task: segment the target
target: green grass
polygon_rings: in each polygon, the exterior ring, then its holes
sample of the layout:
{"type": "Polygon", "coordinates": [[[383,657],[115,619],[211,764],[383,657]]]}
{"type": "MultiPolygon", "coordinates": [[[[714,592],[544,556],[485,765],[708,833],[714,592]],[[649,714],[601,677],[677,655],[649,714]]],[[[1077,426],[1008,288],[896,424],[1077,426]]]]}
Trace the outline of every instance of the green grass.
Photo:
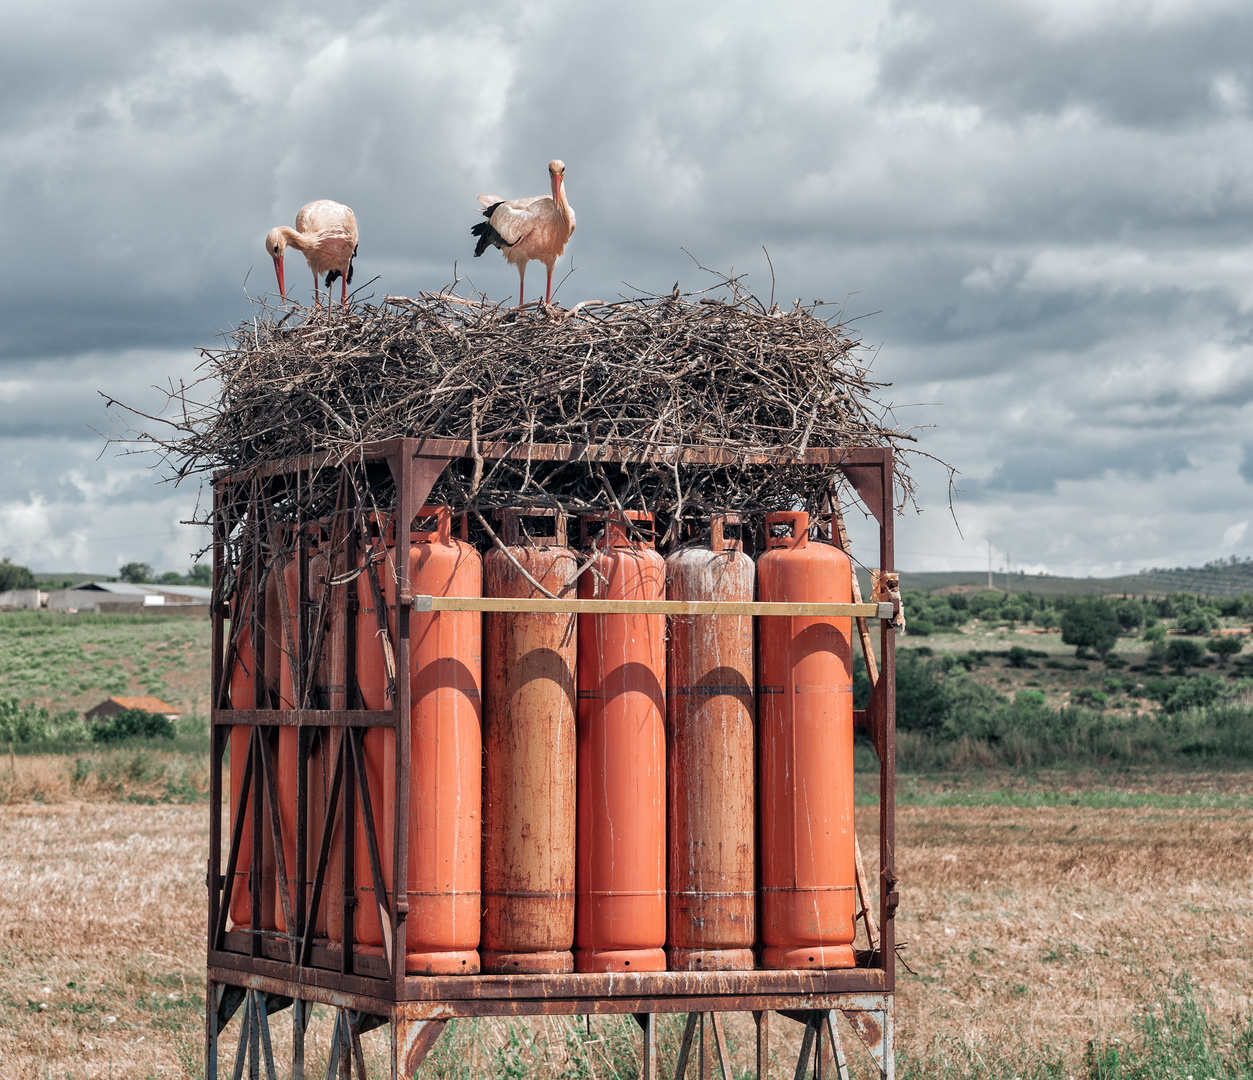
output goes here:
{"type": "Polygon", "coordinates": [[[83,712],[111,695],[151,695],[176,705],[190,705],[195,699],[188,689],[207,675],[210,627],[207,619],[87,613],[72,615],[56,612],[0,612],[0,695],[46,704],[53,713],[71,707],[83,712]]]}
{"type": "Polygon", "coordinates": [[[897,1074],[900,1080],[954,1080],[972,1078],[983,1080],[1250,1080],[1253,1076],[1253,1016],[1238,1016],[1229,1027],[1216,1020],[1208,1002],[1198,999],[1187,973],[1177,975],[1156,1001],[1141,1002],[1133,1023],[1136,1035],[1125,1044],[1116,1038],[1092,1040],[1087,1047],[1082,1074],[1077,1072],[1046,1046],[1031,1046],[1025,1039],[1008,1045],[948,1038],[932,1046],[926,1056],[897,1055],[897,1074]]]}
{"type": "MultiPolygon", "coordinates": [[[[1198,808],[1241,809],[1253,808],[1253,795],[1235,793],[1209,792],[1174,794],[1120,791],[1115,789],[1075,791],[1071,792],[1045,789],[1021,791],[1013,790],[925,791],[911,788],[906,777],[900,777],[903,786],[897,791],[896,802],[897,807],[1010,807],[1027,808],[1063,806],[1097,809],[1134,809],[1143,808],[1166,809],[1198,808]]],[[[857,806],[879,806],[878,796],[860,792],[855,800],[857,806]]]]}

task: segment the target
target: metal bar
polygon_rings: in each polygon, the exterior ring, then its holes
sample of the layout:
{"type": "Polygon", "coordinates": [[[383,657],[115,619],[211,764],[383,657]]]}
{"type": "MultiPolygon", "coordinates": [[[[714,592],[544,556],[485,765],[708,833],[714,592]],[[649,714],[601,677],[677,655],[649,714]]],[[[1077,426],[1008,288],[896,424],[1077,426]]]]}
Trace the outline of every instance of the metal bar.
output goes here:
{"type": "MultiPolygon", "coordinates": [[[[260,939],[258,935],[260,928],[263,840],[262,824],[263,814],[263,788],[259,781],[252,785],[252,809],[249,888],[250,896],[250,929],[252,933],[250,944],[250,954],[257,957],[260,953],[260,939]]],[[[254,761],[253,774],[260,772],[255,763],[260,754],[260,744],[269,737],[266,729],[258,727],[251,730],[249,757],[254,761]]]]}
{"type": "Polygon", "coordinates": [[[333,1028],[333,1032],[328,1054],[328,1062],[324,1080],[335,1080],[336,1074],[341,1072],[339,1067],[341,1056],[343,1052],[343,1033],[346,1022],[346,1010],[341,1008],[337,1010],[333,1028]]]}
{"type": "Polygon", "coordinates": [[[826,1028],[836,1070],[836,1080],[850,1080],[850,1076],[845,1055],[835,1022],[835,1010],[829,1010],[824,1013],[826,1028]]]}
{"type": "Polygon", "coordinates": [[[794,1080],[804,1080],[808,1067],[809,1059],[813,1046],[817,1029],[816,1025],[811,1018],[806,1024],[794,1075],[794,1080]]]}
{"type": "Polygon", "coordinates": [[[636,1020],[642,1030],[643,1039],[641,1080],[661,1080],[658,1067],[658,1053],[656,1033],[656,1014],[648,1012],[634,1014],[636,1020]]]}
{"type": "Polygon", "coordinates": [[[341,753],[336,755],[331,787],[323,820],[318,860],[315,870],[312,895],[310,899],[308,916],[305,922],[299,962],[302,966],[309,964],[316,921],[316,914],[320,905],[334,829],[334,817],[340,794],[344,768],[344,759],[341,753]]]}
{"type": "Polygon", "coordinates": [[[349,1022],[349,1036],[353,1060],[360,1080],[367,1080],[367,1075],[360,1038],[360,1034],[355,1025],[349,1022]]]}
{"type": "Polygon", "coordinates": [[[709,1014],[718,1059],[722,1074],[724,1080],[735,1080],[726,1046],[726,1042],[718,1012],[714,1011],[709,1014]]]}
{"type": "MultiPolygon", "coordinates": [[[[479,454],[485,459],[506,459],[542,461],[646,462],[668,464],[720,464],[732,466],[754,465],[825,464],[840,467],[873,465],[880,462],[887,448],[873,447],[808,447],[804,452],[785,448],[747,453],[713,447],[678,447],[654,444],[645,452],[624,450],[598,445],[574,444],[545,444],[494,441],[478,443],[479,454]]],[[[326,465],[340,466],[352,462],[382,461],[408,449],[413,457],[441,459],[473,457],[470,440],[394,438],[356,446],[347,455],[340,451],[326,451],[278,459],[244,470],[221,470],[214,473],[214,483],[233,483],[246,478],[262,478],[319,468],[326,465]]]]}
{"type": "Polygon", "coordinates": [[[394,1017],[391,1026],[391,1052],[390,1077],[394,1080],[412,1077],[424,1060],[445,1027],[446,1021],[441,1019],[419,1020],[412,1021],[402,1017],[394,1017]]]}
{"type": "Polygon", "coordinates": [[[726,971],[719,972],[591,973],[540,975],[424,976],[406,980],[406,999],[447,1002],[463,999],[586,998],[610,997],[615,995],[648,997],[711,996],[731,997],[752,994],[808,995],[817,994],[881,994],[884,989],[882,972],[870,968],[726,971]]]}
{"type": "Polygon", "coordinates": [[[295,998],[292,1005],[293,1017],[292,1080],[304,1080],[305,1037],[307,1030],[310,1011],[310,1005],[300,998],[295,998]]]}
{"type": "Polygon", "coordinates": [[[206,983],[205,1004],[205,1080],[218,1080],[218,1039],[219,1029],[217,1021],[217,1012],[223,988],[209,979],[206,983]]]}
{"type": "MultiPolygon", "coordinates": [[[[885,990],[892,993],[895,983],[895,942],[894,917],[898,899],[896,891],[895,854],[895,633],[891,620],[880,622],[881,648],[880,690],[882,695],[880,746],[880,963],[885,975],[885,990]]],[[[894,572],[893,457],[890,449],[883,457],[883,501],[880,536],[880,568],[883,573],[894,572]]]]}
{"type": "MultiPolygon", "coordinates": [[[[306,918],[309,811],[309,764],[310,744],[315,731],[297,727],[297,773],[295,859],[295,895],[292,902],[296,922],[288,925],[287,932],[294,937],[297,944],[303,942],[306,918]]],[[[299,950],[294,949],[293,964],[299,966],[299,950]]],[[[310,920],[316,923],[316,908],[310,915],[310,920]]]]}
{"type": "Polygon", "coordinates": [[[244,1011],[241,1020],[239,1040],[232,1073],[233,1080],[242,1080],[244,1066],[246,1061],[246,1054],[251,1032],[252,1002],[252,997],[249,993],[245,999],[244,1011]]]}
{"type": "Polygon", "coordinates": [[[764,602],[677,601],[659,600],[614,600],[431,596],[417,595],[412,598],[412,611],[417,612],[467,612],[589,614],[659,614],[681,616],[711,615],[841,617],[857,616],[889,620],[894,617],[894,606],[889,603],[840,604],[764,602]]]}
{"type": "Polygon", "coordinates": [[[340,752],[344,757],[343,777],[344,789],[341,804],[343,816],[342,855],[342,888],[343,898],[341,971],[347,975],[353,974],[353,948],[355,929],[356,888],[355,879],[355,832],[356,808],[355,774],[348,766],[348,731],[341,739],[340,752]]]}
{"type": "Polygon", "coordinates": [[[768,1080],[770,1052],[769,1047],[769,1032],[770,1010],[758,1010],[753,1013],[757,1031],[756,1048],[757,1080],[768,1080]]]}
{"type": "Polygon", "coordinates": [[[701,1017],[700,1012],[689,1012],[687,1018],[673,1077],[673,1080],[684,1080],[687,1064],[691,1049],[692,1041],[701,1017]]]}
{"type": "Polygon", "coordinates": [[[206,882],[208,893],[208,914],[206,928],[207,948],[212,949],[216,947],[220,907],[223,900],[224,881],[221,876],[221,843],[222,837],[221,820],[223,785],[222,759],[229,744],[229,729],[211,727],[210,792],[210,849],[207,864],[206,882]]]}
{"type": "Polygon", "coordinates": [[[267,738],[261,738],[260,743],[262,770],[270,812],[270,822],[275,850],[276,875],[282,911],[291,949],[291,961],[294,965],[298,960],[294,931],[294,914],[286,864],[286,857],[283,842],[282,829],[272,751],[267,738]]]}
{"type": "Polygon", "coordinates": [[[345,709],[271,710],[266,709],[238,710],[222,709],[215,712],[214,723],[219,726],[256,725],[277,726],[332,727],[354,726],[359,727],[394,727],[394,712],[390,710],[349,710],[345,709]]]}
{"type": "Polygon", "coordinates": [[[408,882],[408,858],[410,818],[411,750],[410,618],[408,610],[411,594],[410,567],[412,522],[419,510],[414,498],[414,441],[402,440],[397,463],[399,481],[394,573],[396,577],[396,683],[392,702],[395,712],[395,747],[393,868],[393,992],[398,999],[404,992],[407,949],[408,882]]]}
{"type": "Polygon", "coordinates": [[[392,932],[391,913],[388,904],[364,759],[364,751],[359,742],[361,735],[360,729],[348,729],[347,735],[350,747],[360,801],[376,905],[383,939],[384,959],[390,969],[392,965],[392,932]]]}
{"type": "Polygon", "coordinates": [[[259,1005],[257,992],[253,992],[249,996],[251,1004],[251,1015],[252,1019],[249,1029],[249,1080],[260,1080],[260,1016],[263,1011],[259,1005]]]}
{"type": "Polygon", "coordinates": [[[277,1080],[272,1044],[268,1020],[268,1001],[259,1000],[254,1008],[258,1019],[264,1063],[266,1068],[267,1080],[277,1080]]]}

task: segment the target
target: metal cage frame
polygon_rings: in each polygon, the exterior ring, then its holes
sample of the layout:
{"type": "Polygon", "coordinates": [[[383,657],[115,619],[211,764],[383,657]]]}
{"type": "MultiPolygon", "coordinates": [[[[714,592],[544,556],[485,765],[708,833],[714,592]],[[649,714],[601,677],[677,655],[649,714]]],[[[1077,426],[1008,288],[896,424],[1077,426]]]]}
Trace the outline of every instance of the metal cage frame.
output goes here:
{"type": "MultiPolygon", "coordinates": [[[[275,1076],[268,1016],[291,1006],[293,1026],[292,1076],[304,1079],[304,1035],[314,1002],[337,1009],[327,1076],[366,1076],[359,1036],[374,1027],[391,1024],[389,1077],[412,1076],[448,1020],[456,1017],[632,1013],[641,1026],[645,1080],[659,1078],[654,1019],[658,1013],[688,1013],[674,1080],[683,1076],[693,1052],[705,1077],[707,1023],[724,1078],[731,1080],[720,1013],[752,1011],[757,1021],[757,1075],[767,1077],[770,1013],[778,1013],[805,1025],[795,1077],[804,1077],[812,1055],[815,1075],[848,1076],[835,1018],[843,1013],[887,1080],[893,1077],[896,887],[894,837],[895,682],[894,629],[890,619],[880,619],[880,669],[867,710],[855,712],[855,726],[867,730],[880,761],[878,949],[859,955],[859,967],[833,970],[438,976],[405,974],[407,901],[399,888],[394,903],[383,905],[384,957],[356,952],[350,913],[355,897],[345,897],[343,948],[315,946],[313,929],[329,853],[331,813],[342,814],[344,864],[366,857],[379,895],[385,897],[371,799],[359,797],[365,778],[362,738],[367,727],[391,727],[396,734],[394,882],[407,881],[410,768],[410,680],[398,677],[391,710],[309,708],[310,659],[320,649],[322,617],[309,600],[308,545],[303,533],[293,542],[300,567],[297,628],[282,620],[297,709],[263,708],[263,597],[254,590],[249,617],[257,668],[255,709],[232,710],[228,693],[233,644],[225,632],[230,613],[222,592],[226,545],[242,518],[232,515],[241,502],[268,521],[267,482],[299,486],[315,473],[385,462],[395,483],[398,520],[412,521],[447,465],[454,459],[510,457],[534,461],[625,460],[612,452],[589,447],[397,438],[364,445],[348,461],[325,452],[272,462],[245,474],[226,471],[214,476],[210,828],[205,1051],[207,1080],[216,1080],[219,1043],[229,1019],[242,1010],[233,1076],[275,1076]],[[298,734],[297,816],[295,841],[297,905],[289,897],[270,736],[278,726],[294,726],[298,734]],[[333,728],[340,732],[325,822],[310,821],[307,765],[314,741],[333,728]],[[223,760],[233,726],[252,729],[231,837],[223,837],[223,760]],[[260,929],[258,920],[263,829],[271,830],[287,934],[260,929]],[[251,857],[252,923],[251,932],[226,926],[248,801],[252,809],[251,857]],[[368,851],[354,851],[357,812],[362,813],[368,851]],[[316,845],[319,857],[313,881],[307,878],[308,855],[316,845]]],[[[807,449],[739,457],[713,448],[656,449],[649,457],[665,464],[820,464],[842,473],[879,525],[879,569],[894,571],[894,461],[891,447],[807,449]]],[[[397,537],[397,605],[411,606],[407,529],[397,537]]],[[[409,669],[409,619],[399,619],[391,646],[397,673],[409,669]]],[[[355,596],[347,587],[347,686],[352,704],[355,596]]],[[[259,543],[252,545],[252,582],[260,581],[259,543]]],[[[291,610],[280,573],[280,608],[291,610]]]]}

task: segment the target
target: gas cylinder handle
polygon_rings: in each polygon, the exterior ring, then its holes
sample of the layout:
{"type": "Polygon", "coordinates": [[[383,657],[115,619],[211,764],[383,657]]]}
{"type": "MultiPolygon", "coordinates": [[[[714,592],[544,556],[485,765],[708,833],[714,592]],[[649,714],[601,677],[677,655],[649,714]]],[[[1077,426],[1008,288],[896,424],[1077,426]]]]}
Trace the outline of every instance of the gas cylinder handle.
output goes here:
{"type": "Polygon", "coordinates": [[[809,516],[807,512],[780,511],[769,513],[765,516],[766,544],[768,549],[784,548],[793,549],[806,547],[808,543],[808,534],[809,516]],[[792,527],[791,536],[771,536],[771,527],[775,524],[786,524],[792,527]]]}
{"type": "Polygon", "coordinates": [[[713,552],[718,553],[728,550],[743,551],[743,537],[728,541],[724,534],[724,524],[742,524],[741,514],[735,513],[713,513],[710,518],[710,547],[713,552]]]}
{"type": "MultiPolygon", "coordinates": [[[[435,516],[437,525],[435,532],[425,531],[414,531],[413,536],[427,542],[432,539],[441,544],[451,544],[451,526],[452,512],[450,507],[442,505],[428,505],[419,508],[415,517],[428,517],[435,516]]],[[[462,528],[463,540],[467,531],[467,525],[463,514],[462,528]]]]}
{"type": "Polygon", "coordinates": [[[567,515],[561,509],[530,508],[503,508],[495,511],[495,516],[501,520],[504,542],[508,545],[518,545],[520,537],[519,519],[523,517],[554,518],[554,534],[553,538],[541,537],[528,537],[531,543],[537,546],[552,546],[565,547],[567,543],[567,515]]]}

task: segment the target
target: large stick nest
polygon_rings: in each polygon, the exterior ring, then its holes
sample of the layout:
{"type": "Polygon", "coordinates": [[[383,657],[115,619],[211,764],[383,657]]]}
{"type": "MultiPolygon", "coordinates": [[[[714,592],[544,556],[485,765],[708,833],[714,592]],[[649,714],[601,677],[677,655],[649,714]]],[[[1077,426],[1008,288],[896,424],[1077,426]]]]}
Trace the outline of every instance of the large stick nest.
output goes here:
{"type": "MultiPolygon", "coordinates": [[[[658,450],[714,446],[737,456],[820,447],[898,446],[914,438],[891,422],[859,336],[817,304],[769,309],[730,278],[713,291],[583,302],[570,309],[515,309],[447,291],[354,305],[350,312],[258,307],[256,316],[228,335],[223,348],[206,349],[203,380],[213,399],[196,404],[197,387],[182,387],[172,394],[180,416],[170,436],[136,433],[144,448],[159,450],[177,480],[225,468],[246,474],[262,462],[321,450],[348,461],[364,443],[399,436],[470,440],[477,447],[490,442],[563,444],[617,451],[629,464],[464,459],[447,469],[431,499],[479,510],[504,506],[556,507],[575,514],[623,507],[650,510],[663,522],[690,511],[736,511],[753,516],[772,509],[804,507],[818,513],[827,505],[833,469],[823,465],[674,465],[659,461],[658,450]]],[[[908,470],[898,466],[898,504],[913,495],[908,470]]]]}

